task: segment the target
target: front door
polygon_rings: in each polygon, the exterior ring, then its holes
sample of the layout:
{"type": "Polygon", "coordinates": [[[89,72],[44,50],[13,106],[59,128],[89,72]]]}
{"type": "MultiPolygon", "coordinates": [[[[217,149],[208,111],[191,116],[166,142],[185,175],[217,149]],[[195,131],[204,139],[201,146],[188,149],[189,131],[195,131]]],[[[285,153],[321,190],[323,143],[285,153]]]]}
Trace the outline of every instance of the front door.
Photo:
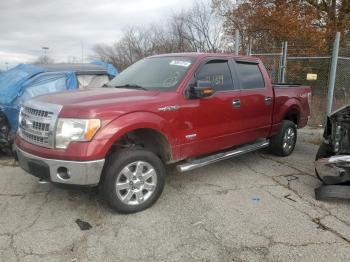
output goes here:
{"type": "Polygon", "coordinates": [[[180,107],[180,112],[182,125],[181,132],[182,143],[181,150],[183,156],[188,157],[213,152],[239,144],[239,134],[243,129],[243,123],[244,117],[241,112],[240,103],[240,91],[236,89],[232,77],[230,66],[227,59],[213,59],[204,61],[196,72],[192,82],[200,80],[210,81],[211,85],[215,92],[212,96],[199,99],[190,99],[184,98],[180,107]]]}

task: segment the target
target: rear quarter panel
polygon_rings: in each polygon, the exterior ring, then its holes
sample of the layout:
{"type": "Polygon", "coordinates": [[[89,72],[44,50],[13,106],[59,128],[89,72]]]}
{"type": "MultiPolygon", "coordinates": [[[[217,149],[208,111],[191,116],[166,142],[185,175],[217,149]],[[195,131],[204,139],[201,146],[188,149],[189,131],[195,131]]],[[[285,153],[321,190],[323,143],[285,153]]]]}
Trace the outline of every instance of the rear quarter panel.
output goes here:
{"type": "Polygon", "coordinates": [[[278,132],[281,123],[285,118],[290,111],[294,109],[298,111],[299,116],[298,127],[299,128],[306,126],[310,113],[310,109],[308,101],[308,94],[312,90],[308,87],[300,86],[302,87],[291,87],[285,86],[281,87],[277,86],[273,86],[275,96],[274,100],[273,121],[272,119],[273,127],[271,133],[273,135],[278,132]]]}

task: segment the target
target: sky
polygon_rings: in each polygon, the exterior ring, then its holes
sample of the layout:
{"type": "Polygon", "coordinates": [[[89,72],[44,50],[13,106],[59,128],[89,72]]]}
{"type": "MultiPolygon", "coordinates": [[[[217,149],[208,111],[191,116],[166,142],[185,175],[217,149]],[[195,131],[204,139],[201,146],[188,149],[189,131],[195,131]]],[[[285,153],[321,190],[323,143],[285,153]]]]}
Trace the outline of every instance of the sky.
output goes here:
{"type": "Polygon", "coordinates": [[[194,0],[69,0],[0,0],[0,70],[12,67],[19,63],[27,63],[33,61],[45,51],[41,47],[49,47],[48,55],[58,62],[66,62],[74,57],[80,61],[87,60],[92,53],[92,49],[95,44],[111,44],[121,38],[123,31],[129,26],[160,22],[173,13],[190,7],[194,0]]]}

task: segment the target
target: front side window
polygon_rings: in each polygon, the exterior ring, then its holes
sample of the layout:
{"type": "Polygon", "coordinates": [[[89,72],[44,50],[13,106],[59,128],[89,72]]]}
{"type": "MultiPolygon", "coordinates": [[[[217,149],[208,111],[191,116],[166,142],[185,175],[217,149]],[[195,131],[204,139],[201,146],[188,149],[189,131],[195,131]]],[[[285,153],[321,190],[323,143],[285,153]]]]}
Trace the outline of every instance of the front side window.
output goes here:
{"type": "Polygon", "coordinates": [[[251,63],[237,62],[237,70],[239,79],[241,83],[241,88],[244,89],[255,89],[259,88],[263,89],[265,86],[264,80],[261,72],[257,63],[251,63]]]}
{"type": "Polygon", "coordinates": [[[110,82],[106,85],[112,87],[117,87],[142,88],[147,90],[170,91],[175,91],[178,85],[192,64],[193,60],[192,58],[186,57],[175,56],[173,57],[152,57],[143,59],[132,65],[122,72],[110,82]]]}
{"type": "Polygon", "coordinates": [[[222,91],[233,90],[233,84],[231,74],[231,72],[229,68],[228,63],[226,60],[211,60],[201,67],[199,71],[197,72],[196,77],[197,80],[208,81],[212,82],[211,83],[212,88],[216,91],[222,91]]]}

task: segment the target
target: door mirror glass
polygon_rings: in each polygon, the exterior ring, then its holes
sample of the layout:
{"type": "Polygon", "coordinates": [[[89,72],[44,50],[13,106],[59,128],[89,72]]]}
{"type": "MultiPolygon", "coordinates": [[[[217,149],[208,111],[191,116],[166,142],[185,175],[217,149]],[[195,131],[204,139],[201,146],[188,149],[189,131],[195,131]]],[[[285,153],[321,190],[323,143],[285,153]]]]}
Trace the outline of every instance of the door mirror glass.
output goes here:
{"type": "Polygon", "coordinates": [[[194,99],[197,98],[201,98],[208,97],[212,95],[213,95],[214,91],[211,85],[211,81],[197,80],[194,84],[190,86],[190,98],[194,99]]]}

